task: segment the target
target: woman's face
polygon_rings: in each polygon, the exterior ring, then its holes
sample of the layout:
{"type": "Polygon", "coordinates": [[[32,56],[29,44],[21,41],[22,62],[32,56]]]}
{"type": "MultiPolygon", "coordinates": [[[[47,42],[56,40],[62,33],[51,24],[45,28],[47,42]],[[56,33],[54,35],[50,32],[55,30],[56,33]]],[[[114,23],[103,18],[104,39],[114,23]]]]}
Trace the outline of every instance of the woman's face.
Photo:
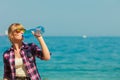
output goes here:
{"type": "Polygon", "coordinates": [[[22,41],[23,39],[23,34],[25,31],[25,29],[23,28],[14,28],[12,31],[12,41],[22,41]]]}

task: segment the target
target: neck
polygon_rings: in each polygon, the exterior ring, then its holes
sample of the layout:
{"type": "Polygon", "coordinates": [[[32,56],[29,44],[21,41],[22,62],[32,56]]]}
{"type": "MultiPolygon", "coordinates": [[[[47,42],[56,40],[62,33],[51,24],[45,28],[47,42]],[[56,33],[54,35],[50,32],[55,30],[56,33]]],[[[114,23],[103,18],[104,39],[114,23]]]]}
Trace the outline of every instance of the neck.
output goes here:
{"type": "Polygon", "coordinates": [[[15,50],[19,50],[21,48],[22,44],[22,42],[17,43],[19,42],[15,42],[14,41],[13,46],[15,50]]]}

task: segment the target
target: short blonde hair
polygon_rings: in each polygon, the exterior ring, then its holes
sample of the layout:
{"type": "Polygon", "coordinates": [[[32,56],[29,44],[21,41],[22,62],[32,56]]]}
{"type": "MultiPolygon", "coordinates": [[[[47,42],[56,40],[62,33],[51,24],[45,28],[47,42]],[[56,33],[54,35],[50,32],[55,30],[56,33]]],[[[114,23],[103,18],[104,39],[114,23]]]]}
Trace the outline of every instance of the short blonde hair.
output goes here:
{"type": "Polygon", "coordinates": [[[11,42],[12,42],[12,35],[13,31],[17,29],[18,28],[23,28],[24,29],[23,25],[19,23],[14,23],[10,25],[8,29],[8,37],[11,42]]]}

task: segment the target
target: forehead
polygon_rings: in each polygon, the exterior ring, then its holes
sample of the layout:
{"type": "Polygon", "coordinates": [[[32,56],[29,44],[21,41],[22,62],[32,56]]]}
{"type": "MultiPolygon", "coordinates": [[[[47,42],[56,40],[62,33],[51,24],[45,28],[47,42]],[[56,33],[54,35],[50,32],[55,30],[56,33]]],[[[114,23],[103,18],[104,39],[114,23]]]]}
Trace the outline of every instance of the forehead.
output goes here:
{"type": "Polygon", "coordinates": [[[24,27],[21,25],[14,25],[16,26],[12,26],[11,29],[13,31],[17,29],[20,29],[24,27]]]}

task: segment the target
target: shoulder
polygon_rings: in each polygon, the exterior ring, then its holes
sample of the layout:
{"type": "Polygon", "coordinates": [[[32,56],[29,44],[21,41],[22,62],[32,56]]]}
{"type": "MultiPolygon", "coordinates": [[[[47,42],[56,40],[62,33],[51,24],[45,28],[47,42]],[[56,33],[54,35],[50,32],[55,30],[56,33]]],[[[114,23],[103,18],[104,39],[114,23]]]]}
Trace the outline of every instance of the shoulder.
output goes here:
{"type": "Polygon", "coordinates": [[[6,50],[5,52],[4,50],[3,57],[4,58],[9,58],[9,56],[10,50],[6,50]]]}
{"type": "Polygon", "coordinates": [[[24,49],[36,49],[38,46],[34,43],[24,43],[24,49]]]}
{"type": "Polygon", "coordinates": [[[37,46],[35,43],[28,43],[28,46],[33,47],[33,48],[37,46]]]}
{"type": "Polygon", "coordinates": [[[28,45],[33,46],[37,44],[34,43],[28,43],[28,45]]]}
{"type": "Polygon", "coordinates": [[[34,43],[27,43],[23,42],[23,44],[22,48],[27,48],[31,47],[35,45],[34,43]]]}

